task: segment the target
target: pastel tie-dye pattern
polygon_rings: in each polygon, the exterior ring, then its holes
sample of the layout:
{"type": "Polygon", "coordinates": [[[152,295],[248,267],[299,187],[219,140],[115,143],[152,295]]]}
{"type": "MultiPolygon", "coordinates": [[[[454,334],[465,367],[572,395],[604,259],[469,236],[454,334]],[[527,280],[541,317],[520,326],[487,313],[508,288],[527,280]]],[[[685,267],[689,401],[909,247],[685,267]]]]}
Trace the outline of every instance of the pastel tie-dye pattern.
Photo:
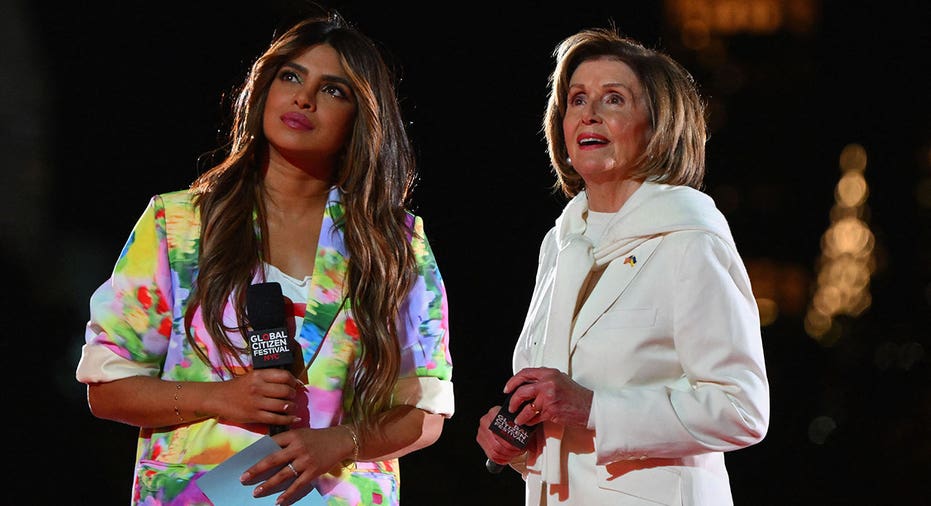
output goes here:
{"type": "MultiPolygon", "coordinates": [[[[205,330],[199,309],[191,320],[192,334],[211,359],[209,365],[200,360],[184,337],[184,312],[197,272],[200,219],[189,192],[181,191],[154,196],[137,222],[122,251],[111,276],[93,295],[86,339],[88,346],[101,346],[138,365],[140,372],[172,381],[223,381],[232,377],[221,365],[220,353],[205,330]]],[[[342,215],[339,192],[334,187],[325,213],[309,295],[297,337],[307,363],[313,361],[308,371],[307,392],[301,407],[308,426],[318,428],[341,423],[345,400],[351,396],[351,369],[359,350],[359,337],[348,302],[343,301],[348,257],[336,224],[342,215]]],[[[196,485],[196,478],[267,433],[266,426],[228,424],[214,418],[175,426],[140,430],[132,505],[210,505],[196,485]]],[[[398,321],[402,343],[402,377],[430,376],[450,382],[453,365],[449,354],[448,315],[445,287],[419,218],[411,216],[413,228],[412,242],[420,272],[398,321]]],[[[329,505],[398,505],[400,478],[397,459],[358,463],[355,470],[320,476],[317,486],[329,505]]],[[[223,321],[235,328],[234,306],[227,304],[223,321]]],[[[234,345],[243,343],[239,333],[229,333],[234,345]]],[[[252,360],[248,354],[242,356],[247,365],[252,360]]]]}

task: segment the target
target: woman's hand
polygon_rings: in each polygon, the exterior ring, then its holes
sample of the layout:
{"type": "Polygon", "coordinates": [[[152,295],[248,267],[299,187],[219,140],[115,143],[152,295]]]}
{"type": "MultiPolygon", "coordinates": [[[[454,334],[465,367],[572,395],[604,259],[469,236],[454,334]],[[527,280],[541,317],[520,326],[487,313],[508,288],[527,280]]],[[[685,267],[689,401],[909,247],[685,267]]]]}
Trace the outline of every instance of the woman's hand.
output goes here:
{"type": "Polygon", "coordinates": [[[282,449],[264,458],[245,471],[240,479],[243,485],[253,485],[259,483],[252,494],[256,497],[263,497],[284,490],[278,500],[281,505],[292,504],[303,497],[313,489],[313,480],[322,474],[334,469],[354,453],[355,443],[348,428],[340,426],[321,429],[293,429],[274,436],[274,440],[282,449]],[[279,470],[260,483],[258,478],[275,469],[279,470]]]}
{"type": "Polygon", "coordinates": [[[476,440],[490,460],[499,464],[507,464],[515,459],[529,449],[533,449],[534,441],[531,437],[526,448],[520,450],[491,431],[490,427],[501,406],[493,406],[480,420],[476,436],[476,440]]]}
{"type": "Polygon", "coordinates": [[[577,383],[559,369],[540,367],[542,368],[525,368],[509,379],[505,386],[505,393],[515,392],[510,399],[509,410],[513,412],[527,401],[527,405],[515,416],[515,423],[522,425],[528,424],[532,425],[544,421],[548,421],[566,426],[586,428],[591,410],[593,392],[577,383]]]}
{"type": "Polygon", "coordinates": [[[227,381],[173,381],[145,376],[134,376],[103,383],[88,384],[88,403],[95,416],[141,427],[161,427],[194,422],[208,418],[218,418],[241,424],[248,423],[288,426],[301,420],[292,413],[299,412],[294,401],[297,391],[304,386],[288,371],[277,369],[260,369],[227,381]]]}
{"type": "Polygon", "coordinates": [[[227,381],[216,383],[216,392],[204,401],[210,403],[208,410],[214,413],[221,419],[238,423],[254,423],[289,426],[300,421],[300,418],[291,414],[295,411],[295,398],[298,389],[304,386],[287,370],[269,368],[253,370],[246,374],[227,381]]]}

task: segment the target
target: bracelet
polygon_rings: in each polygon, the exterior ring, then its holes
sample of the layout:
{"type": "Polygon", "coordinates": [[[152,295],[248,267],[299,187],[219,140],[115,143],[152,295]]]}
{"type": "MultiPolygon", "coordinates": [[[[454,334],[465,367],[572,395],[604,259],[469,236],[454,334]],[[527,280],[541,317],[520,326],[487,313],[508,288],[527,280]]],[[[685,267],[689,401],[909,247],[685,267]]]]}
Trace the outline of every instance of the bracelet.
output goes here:
{"type": "Polygon", "coordinates": [[[359,459],[360,446],[359,439],[355,431],[351,425],[339,425],[347,430],[348,430],[353,442],[354,447],[352,456],[351,463],[355,463],[359,459]]]}
{"type": "Polygon", "coordinates": [[[181,414],[180,410],[177,404],[179,400],[179,396],[183,385],[180,383],[176,383],[176,390],[174,396],[175,405],[174,406],[174,412],[181,422],[184,422],[185,420],[181,414]]]}

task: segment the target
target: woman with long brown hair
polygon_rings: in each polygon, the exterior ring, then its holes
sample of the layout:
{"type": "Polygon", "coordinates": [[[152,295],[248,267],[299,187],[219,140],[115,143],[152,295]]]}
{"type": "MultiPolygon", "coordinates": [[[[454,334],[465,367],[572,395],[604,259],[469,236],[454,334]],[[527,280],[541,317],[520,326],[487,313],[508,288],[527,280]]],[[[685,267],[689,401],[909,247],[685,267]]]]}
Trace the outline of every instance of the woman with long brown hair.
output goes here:
{"type": "Polygon", "coordinates": [[[406,210],[416,172],[413,151],[404,128],[391,73],[376,45],[334,12],[301,21],[276,38],[254,64],[237,97],[225,159],[199,177],[189,189],[156,195],[138,220],[109,279],[91,296],[91,317],[76,378],[87,385],[89,405],[95,416],[140,427],[132,504],[212,504],[196,484],[199,477],[269,433],[271,425],[290,428],[271,437],[282,448],[253,465],[241,479],[258,497],[280,492],[279,504],[292,504],[313,490],[338,504],[398,504],[399,495],[398,457],[434,443],[454,410],[445,288],[419,217],[406,210]],[[291,369],[255,367],[246,337],[250,328],[247,294],[251,285],[272,283],[280,286],[294,353],[291,369]]]}

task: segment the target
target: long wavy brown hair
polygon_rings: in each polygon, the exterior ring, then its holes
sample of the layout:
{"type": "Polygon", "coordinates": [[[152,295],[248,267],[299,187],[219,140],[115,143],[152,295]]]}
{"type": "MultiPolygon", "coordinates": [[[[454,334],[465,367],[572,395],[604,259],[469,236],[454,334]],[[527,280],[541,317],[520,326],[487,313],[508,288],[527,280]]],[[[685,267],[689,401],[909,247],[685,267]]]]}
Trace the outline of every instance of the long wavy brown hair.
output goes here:
{"type": "MultiPolygon", "coordinates": [[[[187,311],[189,317],[200,306],[207,331],[222,352],[224,367],[231,372],[245,368],[239,355],[246,350],[238,348],[228,339],[222,317],[229,295],[235,294],[235,309],[240,332],[246,328],[245,291],[268,253],[262,171],[268,148],[262,128],[262,117],[268,89],[282,65],[315,44],[327,44],[335,49],[350,80],[358,104],[351,136],[331,183],[341,188],[345,213],[336,225],[342,229],[349,256],[347,294],[360,335],[362,351],[353,375],[348,414],[365,430],[374,430],[375,415],[387,408],[399,374],[400,354],[396,323],[400,308],[413,283],[416,267],[406,206],[415,178],[415,161],[398,102],[393,73],[379,47],[334,12],[322,16],[303,20],[273,40],[268,49],[255,61],[233,104],[233,119],[225,158],[198,178],[191,186],[202,220],[198,278],[187,311]]],[[[206,362],[210,362],[188,328],[186,337],[206,362]]]]}

